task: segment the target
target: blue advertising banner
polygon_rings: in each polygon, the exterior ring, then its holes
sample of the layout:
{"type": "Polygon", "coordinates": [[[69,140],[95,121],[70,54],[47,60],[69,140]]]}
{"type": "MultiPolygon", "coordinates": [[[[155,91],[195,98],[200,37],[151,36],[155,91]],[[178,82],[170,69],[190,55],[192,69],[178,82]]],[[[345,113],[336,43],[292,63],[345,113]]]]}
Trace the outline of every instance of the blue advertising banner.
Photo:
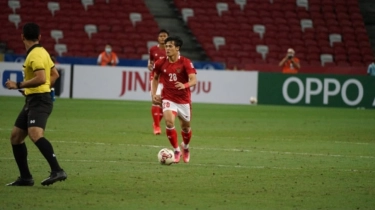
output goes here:
{"type": "MultiPolygon", "coordinates": [[[[91,65],[96,65],[97,63],[97,58],[72,57],[56,57],[57,62],[63,64],[70,64],[91,65]]],[[[224,70],[224,65],[221,63],[216,62],[194,61],[193,64],[196,69],[218,70],[224,70]]],[[[119,66],[145,67],[147,66],[147,60],[129,59],[119,59],[119,66]]],[[[4,61],[9,62],[16,62],[23,63],[25,59],[25,55],[5,54],[4,57],[4,61]]]]}
{"type": "MultiPolygon", "coordinates": [[[[1,83],[0,88],[0,96],[15,96],[24,97],[16,90],[9,90],[5,85],[5,83],[8,79],[13,81],[20,82],[24,80],[23,72],[22,63],[8,62],[0,62],[0,79],[1,83]]],[[[71,71],[71,65],[57,64],[56,67],[58,72],[60,76],[56,81],[54,87],[56,96],[62,98],[69,98],[70,96],[71,71]]]]}

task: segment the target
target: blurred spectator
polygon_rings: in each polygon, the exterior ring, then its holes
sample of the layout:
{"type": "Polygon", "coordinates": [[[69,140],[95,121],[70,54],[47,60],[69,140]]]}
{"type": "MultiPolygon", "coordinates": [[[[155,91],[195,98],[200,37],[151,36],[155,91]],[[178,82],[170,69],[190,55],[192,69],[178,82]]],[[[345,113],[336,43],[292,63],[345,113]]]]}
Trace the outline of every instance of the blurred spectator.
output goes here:
{"type": "Polygon", "coordinates": [[[101,53],[100,54],[97,61],[98,65],[105,66],[116,66],[119,62],[118,58],[116,54],[117,53],[112,52],[112,48],[111,45],[107,44],[105,47],[105,51],[104,51],[101,53]]]}
{"type": "Polygon", "coordinates": [[[282,67],[282,72],[288,74],[293,74],[298,73],[298,72],[300,69],[300,63],[298,58],[296,57],[295,56],[295,51],[291,48],[289,48],[285,57],[280,61],[279,66],[282,67]]]}
{"type": "Polygon", "coordinates": [[[374,56],[374,61],[370,64],[369,65],[367,71],[368,75],[373,76],[375,76],[375,58],[374,56]]]}

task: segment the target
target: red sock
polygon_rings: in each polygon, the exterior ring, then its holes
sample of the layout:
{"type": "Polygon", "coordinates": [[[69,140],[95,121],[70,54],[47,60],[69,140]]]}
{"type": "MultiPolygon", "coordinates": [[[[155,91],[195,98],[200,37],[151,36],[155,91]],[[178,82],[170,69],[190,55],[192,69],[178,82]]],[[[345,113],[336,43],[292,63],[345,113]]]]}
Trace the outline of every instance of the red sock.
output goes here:
{"type": "Polygon", "coordinates": [[[174,127],[172,128],[166,128],[166,134],[173,148],[178,148],[178,144],[177,133],[174,127]]]}
{"type": "Polygon", "coordinates": [[[181,134],[183,138],[183,141],[185,145],[189,144],[189,143],[191,139],[192,133],[191,128],[188,133],[187,133],[183,131],[181,131],[181,134]]]}
{"type": "Polygon", "coordinates": [[[159,111],[160,107],[156,105],[152,105],[151,111],[153,119],[154,125],[158,127],[160,127],[160,118],[159,111]]]}
{"type": "Polygon", "coordinates": [[[163,110],[161,106],[158,106],[159,116],[159,122],[162,120],[163,116],[163,110]]]}

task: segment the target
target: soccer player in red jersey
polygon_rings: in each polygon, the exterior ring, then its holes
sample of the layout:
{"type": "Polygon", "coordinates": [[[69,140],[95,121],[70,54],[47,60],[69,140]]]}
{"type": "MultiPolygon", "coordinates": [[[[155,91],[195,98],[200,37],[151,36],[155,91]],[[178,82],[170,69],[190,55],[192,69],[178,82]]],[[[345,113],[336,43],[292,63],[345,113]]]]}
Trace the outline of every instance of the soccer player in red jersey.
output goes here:
{"type": "Polygon", "coordinates": [[[166,38],[165,43],[166,53],[167,57],[157,60],[154,65],[153,70],[154,77],[152,83],[152,98],[155,103],[161,103],[163,108],[163,114],[166,125],[166,134],[174,150],[176,164],[180,161],[181,153],[178,143],[177,133],[175,127],[175,118],[178,117],[181,125],[181,132],[183,140],[181,144],[183,159],[185,163],[189,162],[190,156],[189,147],[189,143],[191,139],[192,133],[190,125],[191,119],[191,94],[190,87],[194,86],[197,82],[196,75],[196,71],[193,65],[189,59],[180,55],[180,51],[183,41],[178,37],[171,37],[166,38]],[[163,85],[161,96],[157,96],[156,89],[160,81],[163,85]]]}
{"type": "MultiPolygon", "coordinates": [[[[166,57],[166,54],[164,41],[169,35],[168,31],[167,31],[163,29],[159,31],[158,38],[158,45],[156,45],[150,48],[148,64],[148,70],[152,71],[153,67],[153,65],[158,59],[166,57]]],[[[162,118],[163,114],[161,104],[152,103],[151,112],[153,120],[153,131],[155,135],[160,135],[161,131],[160,126],[160,122],[162,118]]],[[[161,94],[162,85],[160,82],[157,88],[156,94],[159,95],[161,94]]],[[[152,83],[153,77],[153,73],[151,72],[150,75],[150,80],[152,83]]]]}

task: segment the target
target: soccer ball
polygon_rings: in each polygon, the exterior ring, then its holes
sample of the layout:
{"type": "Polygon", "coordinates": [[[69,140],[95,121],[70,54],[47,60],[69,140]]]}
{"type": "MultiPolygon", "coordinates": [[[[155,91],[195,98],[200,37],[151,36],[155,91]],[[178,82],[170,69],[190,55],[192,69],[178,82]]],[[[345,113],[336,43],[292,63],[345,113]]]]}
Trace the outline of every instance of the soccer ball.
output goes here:
{"type": "Polygon", "coordinates": [[[250,104],[257,104],[258,100],[257,102],[257,98],[253,97],[250,97],[250,104]]]}
{"type": "Polygon", "coordinates": [[[158,158],[159,163],[163,165],[171,165],[174,161],[174,152],[172,150],[165,148],[164,148],[159,151],[157,156],[158,158]]]}

